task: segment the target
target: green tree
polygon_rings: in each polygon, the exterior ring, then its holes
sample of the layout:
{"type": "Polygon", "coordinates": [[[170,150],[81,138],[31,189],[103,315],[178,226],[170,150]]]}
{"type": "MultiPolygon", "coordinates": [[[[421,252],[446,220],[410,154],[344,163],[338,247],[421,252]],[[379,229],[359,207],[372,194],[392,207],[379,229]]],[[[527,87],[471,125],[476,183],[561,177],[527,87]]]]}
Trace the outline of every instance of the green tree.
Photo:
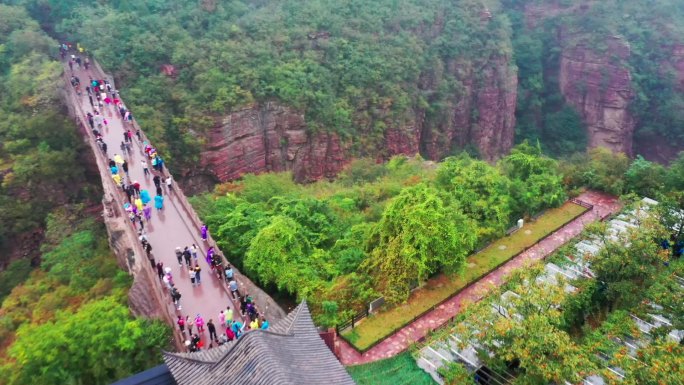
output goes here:
{"type": "Polygon", "coordinates": [[[499,164],[503,171],[511,180],[511,190],[512,210],[515,215],[528,215],[537,213],[544,209],[560,205],[566,198],[561,176],[558,171],[558,166],[556,161],[543,155],[540,145],[533,146],[525,141],[512,149],[511,153],[502,159],[499,164]]]}
{"type": "Polygon", "coordinates": [[[294,295],[305,286],[308,286],[315,275],[308,264],[310,256],[314,251],[310,243],[304,235],[301,226],[294,220],[286,216],[274,216],[268,225],[262,228],[253,238],[245,255],[244,264],[247,271],[257,276],[263,284],[275,284],[279,290],[286,290],[294,295]]]}
{"type": "Polygon", "coordinates": [[[654,241],[666,238],[667,232],[657,219],[642,212],[642,217],[636,229],[630,229],[616,240],[610,239],[608,230],[600,231],[598,235],[604,246],[592,260],[591,265],[598,283],[597,289],[604,304],[611,310],[615,307],[624,308],[635,306],[642,299],[644,290],[648,288],[654,283],[658,273],[664,269],[664,264],[668,259],[668,252],[662,249],[659,244],[654,241]]]}
{"type": "Polygon", "coordinates": [[[111,296],[85,305],[75,313],[59,312],[54,320],[40,324],[26,324],[19,328],[16,341],[9,350],[8,355],[10,359],[2,368],[2,376],[8,385],[33,383],[34,384],[107,384],[145,369],[161,361],[159,347],[169,344],[170,329],[159,321],[151,321],[131,318],[129,310],[111,296]]]}
{"type": "Polygon", "coordinates": [[[622,153],[614,153],[610,150],[602,147],[598,147],[590,150],[585,154],[577,154],[573,156],[568,160],[561,163],[560,167],[565,179],[565,184],[571,188],[587,187],[609,193],[615,195],[619,195],[623,193],[625,189],[625,184],[624,177],[629,165],[629,159],[622,153]]]}
{"type": "Polygon", "coordinates": [[[631,163],[625,174],[625,184],[626,190],[633,192],[641,196],[656,197],[663,189],[666,177],[666,169],[661,165],[645,160],[642,156],[638,155],[631,163]]]}
{"type": "Polygon", "coordinates": [[[467,216],[475,221],[478,225],[477,233],[479,243],[503,234],[509,223],[511,210],[510,205],[510,181],[495,168],[485,162],[472,159],[466,155],[456,158],[447,158],[439,166],[436,177],[436,185],[446,191],[446,196],[458,206],[467,216]]]}
{"type": "Polygon", "coordinates": [[[671,163],[665,176],[665,184],[668,191],[684,191],[684,151],[679,153],[678,157],[671,163]]]}
{"type": "Polygon", "coordinates": [[[408,297],[411,286],[427,279],[429,275],[442,269],[447,272],[457,272],[462,268],[467,254],[472,250],[477,240],[475,232],[475,223],[470,219],[456,206],[447,206],[441,199],[437,190],[423,184],[404,189],[387,207],[369,243],[371,249],[369,259],[364,263],[365,267],[375,279],[376,287],[390,303],[404,302],[408,297]]]}

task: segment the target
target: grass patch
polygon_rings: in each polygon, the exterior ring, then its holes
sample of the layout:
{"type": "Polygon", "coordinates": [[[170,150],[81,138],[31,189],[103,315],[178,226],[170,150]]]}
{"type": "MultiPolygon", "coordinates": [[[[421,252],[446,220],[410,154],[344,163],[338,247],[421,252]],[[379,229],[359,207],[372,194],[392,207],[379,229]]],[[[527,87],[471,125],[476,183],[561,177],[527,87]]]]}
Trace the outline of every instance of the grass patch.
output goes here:
{"type": "Polygon", "coordinates": [[[562,207],[548,210],[534,222],[529,223],[511,236],[502,238],[494,242],[487,248],[466,258],[466,267],[462,273],[449,276],[440,274],[428,280],[424,287],[413,292],[409,298],[406,304],[387,309],[365,319],[354,328],[345,330],[342,334],[351,344],[359,350],[365,350],[377,342],[387,337],[419,315],[433,306],[446,299],[500,264],[505,262],[528,247],[532,246],[544,237],[560,228],[569,221],[588,209],[567,201],[562,207]]]}
{"type": "Polygon", "coordinates": [[[435,383],[427,373],[417,366],[416,362],[409,352],[405,352],[394,357],[387,359],[361,365],[347,367],[347,370],[355,382],[359,385],[434,385],[435,383]]]}

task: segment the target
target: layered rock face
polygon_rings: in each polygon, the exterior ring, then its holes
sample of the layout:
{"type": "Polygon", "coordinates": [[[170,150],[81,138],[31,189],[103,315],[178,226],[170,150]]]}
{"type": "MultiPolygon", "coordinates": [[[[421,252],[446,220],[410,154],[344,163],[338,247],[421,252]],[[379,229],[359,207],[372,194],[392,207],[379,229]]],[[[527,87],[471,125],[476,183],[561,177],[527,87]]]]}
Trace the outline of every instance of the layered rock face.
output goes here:
{"type": "MultiPolygon", "coordinates": [[[[307,129],[304,115],[278,103],[271,102],[261,105],[256,105],[228,115],[208,134],[206,149],[202,155],[202,173],[218,181],[234,180],[247,173],[291,171],[297,181],[302,182],[335,177],[356,154],[352,151],[352,140],[344,141],[334,133],[310,133],[307,129]]],[[[476,146],[484,158],[491,161],[508,152],[513,145],[514,133],[517,78],[515,68],[510,65],[510,57],[494,60],[477,70],[479,81],[475,81],[475,68],[464,73],[456,62],[450,64],[448,70],[454,73],[459,73],[464,85],[463,92],[453,97],[446,117],[435,123],[426,121],[424,110],[414,110],[412,122],[402,127],[389,127],[385,132],[383,145],[372,156],[381,159],[401,154],[414,156],[419,153],[428,158],[437,160],[447,155],[456,147],[461,148],[468,144],[476,146]]]]}
{"type": "Polygon", "coordinates": [[[632,145],[635,122],[629,110],[629,106],[634,96],[629,70],[622,64],[630,55],[629,45],[618,38],[611,38],[605,53],[598,53],[588,47],[581,45],[563,47],[560,63],[559,84],[561,92],[567,103],[576,109],[587,126],[590,147],[606,147],[614,151],[632,155],[632,145]]]}
{"type": "Polygon", "coordinates": [[[247,173],[258,173],[270,171],[292,171],[295,179],[302,182],[335,176],[349,160],[346,148],[337,135],[328,133],[312,134],[307,132],[304,116],[289,108],[276,103],[267,103],[238,111],[227,116],[209,133],[207,149],[202,155],[202,166],[220,181],[234,180],[247,173]]]}
{"type": "Polygon", "coordinates": [[[517,98],[517,70],[509,64],[511,59],[503,57],[489,61],[479,68],[468,67],[466,71],[456,62],[449,63],[447,70],[458,77],[463,86],[460,94],[451,98],[447,115],[434,122],[419,121],[421,151],[429,159],[438,160],[449,154],[455,148],[462,148],[469,144],[475,145],[483,159],[493,161],[510,150],[514,142],[515,110],[517,98]]]}

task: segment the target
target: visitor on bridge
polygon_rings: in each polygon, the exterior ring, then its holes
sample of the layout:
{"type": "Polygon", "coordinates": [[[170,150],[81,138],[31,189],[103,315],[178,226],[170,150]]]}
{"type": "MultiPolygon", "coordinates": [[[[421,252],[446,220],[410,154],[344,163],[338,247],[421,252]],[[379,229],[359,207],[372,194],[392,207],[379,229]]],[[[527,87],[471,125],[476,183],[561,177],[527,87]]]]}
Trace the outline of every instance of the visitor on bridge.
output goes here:
{"type": "Polygon", "coordinates": [[[112,178],[117,186],[121,186],[122,184],[121,176],[117,174],[113,174],[112,177],[112,178]]]}
{"type": "Polygon", "coordinates": [[[177,324],[179,328],[182,335],[184,335],[185,329],[185,320],[181,317],[183,316],[179,315],[177,320],[177,324]]]}
{"type": "Polygon", "coordinates": [[[196,265],[193,270],[195,271],[196,279],[198,285],[202,284],[201,283],[200,275],[201,269],[199,265],[196,265]]]}
{"type": "Polygon", "coordinates": [[[113,160],[114,158],[115,163],[120,165],[124,163],[125,162],[122,156],[118,154],[115,154],[113,160]]]}
{"type": "Polygon", "coordinates": [[[193,258],[195,264],[198,264],[198,249],[196,245],[196,244],[193,243],[190,249],[191,254],[193,258]]]}
{"type": "Polygon", "coordinates": [[[145,177],[149,176],[149,164],[146,159],[142,158],[140,162],[144,172],[145,177]]]}
{"type": "Polygon", "coordinates": [[[192,269],[190,269],[189,272],[189,277],[191,281],[191,284],[194,288],[195,284],[195,281],[196,275],[194,270],[192,269]]]}
{"type": "Polygon", "coordinates": [[[216,333],[216,328],[213,322],[213,318],[212,320],[211,318],[207,324],[207,328],[209,332],[210,336],[209,336],[211,340],[218,342],[218,337],[216,333]]]}
{"type": "Polygon", "coordinates": [[[221,310],[218,316],[219,323],[221,326],[225,326],[225,322],[226,318],[223,310],[221,310]]]}
{"type": "Polygon", "coordinates": [[[145,205],[144,209],[143,207],[143,212],[145,219],[145,220],[150,221],[151,219],[151,214],[152,210],[151,206],[147,205],[145,205]]]}
{"type": "Polygon", "coordinates": [[[241,296],[240,295],[238,288],[238,285],[234,278],[233,281],[232,279],[229,283],[229,288],[231,292],[233,299],[237,299],[241,296]]]}
{"type": "Polygon", "coordinates": [[[163,208],[163,196],[161,195],[156,195],[155,198],[155,208],[159,211],[161,211],[163,208]]]}
{"type": "Polygon", "coordinates": [[[172,178],[170,174],[166,179],[166,184],[169,194],[173,189],[172,182],[172,178]]]}
{"type": "Polygon", "coordinates": [[[142,212],[144,204],[140,198],[136,198],[134,202],[135,206],[137,210],[136,212],[142,212]]]}
{"type": "Polygon", "coordinates": [[[159,261],[156,265],[157,273],[160,280],[163,280],[164,275],[163,262],[159,261]]]}
{"type": "Polygon", "coordinates": [[[230,264],[226,264],[225,268],[225,273],[226,281],[229,282],[232,280],[233,280],[234,274],[234,272],[231,265],[230,264]]]}
{"type": "Polygon", "coordinates": [[[227,306],[227,309],[224,314],[225,314],[225,326],[228,327],[229,327],[233,320],[233,310],[230,306],[227,306]]]}
{"type": "Polygon", "coordinates": [[[183,251],[183,256],[187,266],[190,269],[192,269],[191,256],[191,254],[188,247],[186,246],[183,251]]]}
{"type": "Polygon", "coordinates": [[[207,253],[205,259],[205,260],[209,266],[212,266],[212,261],[214,253],[214,248],[212,245],[207,251],[207,253]]]}
{"type": "Polygon", "coordinates": [[[199,313],[198,313],[196,317],[195,318],[195,324],[199,330],[197,331],[201,333],[204,332],[204,324],[205,326],[204,320],[199,313]]]}
{"type": "Polygon", "coordinates": [[[182,250],[179,245],[175,250],[175,253],[179,266],[182,266],[182,259],[183,255],[182,250]]]}
{"type": "Polygon", "coordinates": [[[249,326],[250,330],[254,330],[259,329],[259,323],[257,319],[255,319],[249,323],[249,326]]]}
{"type": "MultiPolygon", "coordinates": [[[[203,224],[200,229],[201,235],[203,241],[207,241],[208,231],[208,226],[205,224],[203,224]]],[[[214,248],[209,248],[212,249],[214,248]]]]}
{"type": "Polygon", "coordinates": [[[140,193],[140,198],[142,201],[143,205],[145,205],[149,203],[151,199],[148,191],[144,189],[142,189],[140,193]]]}

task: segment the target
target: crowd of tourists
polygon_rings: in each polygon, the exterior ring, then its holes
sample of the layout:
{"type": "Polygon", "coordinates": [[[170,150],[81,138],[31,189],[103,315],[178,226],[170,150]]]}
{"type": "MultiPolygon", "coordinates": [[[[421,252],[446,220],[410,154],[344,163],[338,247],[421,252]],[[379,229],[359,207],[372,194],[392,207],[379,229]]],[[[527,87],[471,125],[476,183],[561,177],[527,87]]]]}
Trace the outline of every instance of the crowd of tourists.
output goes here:
{"type": "MultiPolygon", "coordinates": [[[[238,338],[247,330],[268,329],[269,323],[260,313],[252,298],[247,293],[241,294],[232,266],[226,263],[215,247],[208,245],[208,226],[202,225],[198,234],[207,246],[205,259],[213,279],[222,280],[230,292],[236,308],[239,304],[240,314],[234,314],[231,304],[217,313],[217,322],[210,318],[206,323],[199,313],[192,320],[189,315],[182,316],[181,294],[174,280],[172,268],[155,259],[152,246],[147,236],[146,227],[153,219],[153,209],[161,215],[164,209],[165,199],[173,193],[173,180],[170,173],[165,173],[165,162],[155,147],[148,142],[133,122],[133,115],[120,98],[119,93],[108,79],[97,78],[91,68],[91,63],[81,47],[73,47],[66,43],[59,46],[62,59],[68,62],[71,84],[79,97],[87,95],[90,108],[85,117],[96,143],[106,158],[111,178],[119,188],[124,202],[121,208],[136,231],[151,268],[158,276],[163,288],[175,306],[178,319],[176,323],[189,351],[221,345],[238,338]],[[111,155],[104,136],[109,134],[112,119],[120,119],[124,128],[123,139],[119,147],[120,151],[111,155]],[[137,180],[130,176],[136,146],[141,156],[139,164],[144,179],[151,178],[155,188],[149,191],[137,180]],[[88,77],[88,82],[83,95],[79,75],[88,77]],[[201,338],[208,332],[208,344],[201,338]]],[[[175,248],[175,255],[183,276],[186,270],[193,289],[202,285],[202,268],[198,258],[203,249],[193,244],[189,246],[175,248]]],[[[83,100],[82,105],[88,108],[83,100]]]]}

